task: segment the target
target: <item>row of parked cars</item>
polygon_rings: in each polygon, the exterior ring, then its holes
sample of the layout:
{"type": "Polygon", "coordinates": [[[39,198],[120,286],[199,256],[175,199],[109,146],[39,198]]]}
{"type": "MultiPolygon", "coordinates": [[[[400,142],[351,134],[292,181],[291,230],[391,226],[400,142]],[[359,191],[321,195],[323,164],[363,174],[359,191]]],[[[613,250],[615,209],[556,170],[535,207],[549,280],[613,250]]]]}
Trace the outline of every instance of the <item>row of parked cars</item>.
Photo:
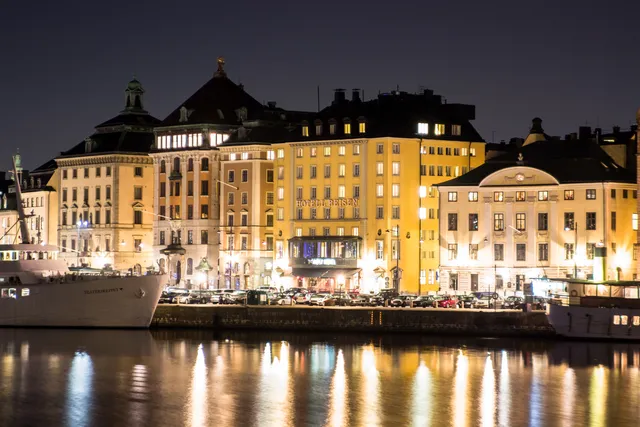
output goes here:
{"type": "MultiPolygon", "coordinates": [[[[489,292],[475,292],[465,295],[419,295],[406,294],[400,295],[392,289],[385,289],[376,294],[364,294],[344,292],[321,292],[312,291],[302,288],[290,288],[285,291],[281,291],[274,287],[264,286],[256,290],[266,295],[266,299],[262,303],[273,305],[345,306],[377,307],[375,306],[437,308],[506,309],[522,310],[528,306],[534,310],[544,310],[549,302],[544,298],[534,296],[527,300],[519,296],[509,296],[502,299],[498,294],[489,292]]],[[[229,305],[246,303],[249,291],[245,290],[222,289],[210,290],[191,290],[184,288],[169,287],[163,292],[159,300],[159,304],[225,304],[229,305]]]]}

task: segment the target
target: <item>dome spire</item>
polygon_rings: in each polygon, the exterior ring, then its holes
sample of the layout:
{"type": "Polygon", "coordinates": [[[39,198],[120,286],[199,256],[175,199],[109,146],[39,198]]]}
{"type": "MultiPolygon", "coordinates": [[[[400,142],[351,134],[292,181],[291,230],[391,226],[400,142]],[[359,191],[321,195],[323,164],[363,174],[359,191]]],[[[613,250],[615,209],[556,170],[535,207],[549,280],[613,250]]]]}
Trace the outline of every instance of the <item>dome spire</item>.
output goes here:
{"type": "Polygon", "coordinates": [[[137,79],[134,72],[133,78],[128,84],[125,90],[125,108],[121,113],[147,113],[144,109],[143,97],[145,92],[141,84],[137,79]]]}
{"type": "Polygon", "coordinates": [[[218,66],[217,70],[214,74],[214,77],[227,77],[225,72],[224,69],[225,61],[224,57],[221,56],[217,58],[217,66],[218,66]]]}

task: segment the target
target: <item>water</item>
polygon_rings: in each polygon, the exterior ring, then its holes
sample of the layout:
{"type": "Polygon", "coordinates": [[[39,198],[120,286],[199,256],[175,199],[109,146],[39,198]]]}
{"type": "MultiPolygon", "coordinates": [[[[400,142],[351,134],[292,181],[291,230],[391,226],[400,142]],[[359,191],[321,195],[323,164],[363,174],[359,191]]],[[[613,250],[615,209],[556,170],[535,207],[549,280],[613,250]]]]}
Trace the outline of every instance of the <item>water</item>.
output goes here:
{"type": "Polygon", "coordinates": [[[175,426],[414,426],[640,426],[640,344],[427,338],[414,336],[392,337],[368,337],[361,335],[314,335],[267,333],[245,333],[49,330],[22,330],[0,329],[0,426],[175,426]]]}

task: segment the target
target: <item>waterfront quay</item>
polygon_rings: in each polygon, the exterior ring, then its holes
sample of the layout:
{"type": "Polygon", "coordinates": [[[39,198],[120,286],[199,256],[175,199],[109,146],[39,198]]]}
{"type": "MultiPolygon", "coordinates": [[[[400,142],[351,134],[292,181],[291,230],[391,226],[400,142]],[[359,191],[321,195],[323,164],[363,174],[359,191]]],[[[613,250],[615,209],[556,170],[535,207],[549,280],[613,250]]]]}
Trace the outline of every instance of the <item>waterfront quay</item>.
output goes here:
{"type": "Polygon", "coordinates": [[[236,306],[180,305],[164,304],[157,307],[151,327],[158,328],[248,329],[265,330],[364,332],[375,332],[386,333],[390,332],[500,336],[522,336],[553,337],[555,333],[543,311],[525,312],[514,310],[491,310],[420,308],[359,307],[314,307],[292,306],[236,306]]]}

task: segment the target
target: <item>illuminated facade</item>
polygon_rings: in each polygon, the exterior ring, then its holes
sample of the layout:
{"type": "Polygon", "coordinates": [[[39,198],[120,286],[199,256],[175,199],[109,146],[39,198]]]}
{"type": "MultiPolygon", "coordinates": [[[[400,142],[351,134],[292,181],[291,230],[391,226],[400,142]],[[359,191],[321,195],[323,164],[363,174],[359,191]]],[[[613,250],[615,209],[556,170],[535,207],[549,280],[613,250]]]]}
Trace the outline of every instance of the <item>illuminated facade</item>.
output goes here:
{"type": "Polygon", "coordinates": [[[143,100],[144,91],[140,83],[134,79],[129,83],[125,93],[125,109],[117,116],[97,126],[95,133],[55,159],[58,167],[59,180],[57,224],[59,255],[69,266],[104,267],[128,273],[143,274],[148,268],[153,268],[152,243],[153,216],[145,214],[153,211],[153,163],[148,153],[153,142],[153,128],[159,121],[144,111],[143,100]]]}
{"type": "Polygon", "coordinates": [[[452,177],[461,175],[484,162],[484,142],[470,123],[475,114],[473,106],[441,103],[441,99],[430,91],[415,95],[398,92],[383,94],[371,101],[361,101],[359,91],[354,90],[352,100],[346,100],[344,90],[337,90],[333,104],[299,126],[292,141],[273,145],[275,153],[275,228],[274,281],[279,286],[301,286],[322,290],[359,289],[366,292],[394,286],[403,292],[424,292],[437,289],[438,247],[437,195],[433,185],[452,177]]]}
{"type": "Polygon", "coordinates": [[[637,186],[633,174],[617,164],[592,140],[551,140],[542,132],[541,120],[535,118],[531,133],[519,151],[492,159],[468,174],[439,185],[440,197],[440,257],[441,289],[448,292],[495,291],[508,294],[523,290],[524,284],[541,277],[561,278],[572,277],[612,280],[630,280],[635,278],[635,262],[633,248],[637,226],[637,186]]]}
{"type": "Polygon", "coordinates": [[[35,169],[23,175],[23,181],[21,189],[27,225],[33,243],[46,244],[57,244],[58,212],[59,213],[57,188],[59,184],[59,173],[57,169],[55,160],[51,160],[35,169]]]}

